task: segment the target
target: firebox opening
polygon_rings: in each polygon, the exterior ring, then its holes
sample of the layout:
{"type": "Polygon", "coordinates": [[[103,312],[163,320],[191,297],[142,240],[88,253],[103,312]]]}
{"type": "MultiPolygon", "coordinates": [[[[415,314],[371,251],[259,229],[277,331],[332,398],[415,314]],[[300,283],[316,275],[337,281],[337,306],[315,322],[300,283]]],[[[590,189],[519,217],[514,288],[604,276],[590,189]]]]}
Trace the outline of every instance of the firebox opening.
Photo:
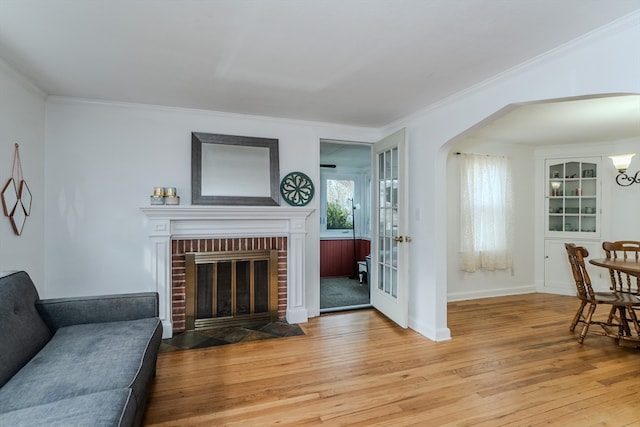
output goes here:
{"type": "Polygon", "coordinates": [[[186,282],[186,330],[196,330],[214,327],[249,324],[258,321],[278,321],[278,250],[257,250],[250,251],[190,252],[185,254],[186,262],[185,278],[186,282]]]}

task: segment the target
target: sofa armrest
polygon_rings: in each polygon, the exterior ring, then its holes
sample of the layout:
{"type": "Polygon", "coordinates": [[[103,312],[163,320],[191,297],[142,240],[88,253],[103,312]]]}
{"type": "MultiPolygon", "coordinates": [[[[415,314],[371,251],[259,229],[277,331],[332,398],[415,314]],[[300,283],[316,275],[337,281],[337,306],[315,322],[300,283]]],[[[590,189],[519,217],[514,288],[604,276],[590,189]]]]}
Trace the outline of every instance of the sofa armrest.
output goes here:
{"type": "Polygon", "coordinates": [[[53,333],[59,328],[76,324],[99,323],[132,320],[154,317],[158,317],[159,313],[158,303],[158,294],[154,292],[147,292],[143,293],[137,293],[83,297],[57,298],[40,300],[36,302],[36,307],[41,316],[53,333]]]}

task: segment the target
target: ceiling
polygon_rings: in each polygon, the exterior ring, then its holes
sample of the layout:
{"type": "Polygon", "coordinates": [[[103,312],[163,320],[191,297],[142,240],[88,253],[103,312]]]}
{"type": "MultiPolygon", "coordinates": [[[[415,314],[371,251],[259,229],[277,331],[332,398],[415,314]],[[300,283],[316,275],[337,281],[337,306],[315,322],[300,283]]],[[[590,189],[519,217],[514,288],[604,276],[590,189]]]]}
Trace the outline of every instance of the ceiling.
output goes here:
{"type": "Polygon", "coordinates": [[[371,165],[372,152],[371,145],[367,144],[348,143],[343,141],[336,141],[322,140],[320,146],[320,165],[332,165],[343,168],[370,169],[371,165]]]}
{"type": "Polygon", "coordinates": [[[382,127],[475,84],[640,9],[640,0],[472,0],[462,1],[440,0],[135,0],[1,0],[0,5],[0,57],[49,95],[160,105],[374,127],[382,127]]]}
{"type": "Polygon", "coordinates": [[[619,141],[640,138],[640,95],[631,95],[627,94],[552,101],[510,106],[492,116],[464,136],[461,140],[478,140],[534,146],[580,143],[601,143],[605,141],[619,141]]]}

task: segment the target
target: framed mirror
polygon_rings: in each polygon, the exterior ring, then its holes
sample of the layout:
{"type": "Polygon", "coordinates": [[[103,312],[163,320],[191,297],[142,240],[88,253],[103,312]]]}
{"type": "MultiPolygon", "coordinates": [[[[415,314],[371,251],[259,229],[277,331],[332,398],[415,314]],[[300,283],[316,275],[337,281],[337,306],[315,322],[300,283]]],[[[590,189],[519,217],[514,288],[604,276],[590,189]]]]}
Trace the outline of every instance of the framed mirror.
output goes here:
{"type": "Polygon", "coordinates": [[[192,205],[229,205],[264,206],[280,204],[279,185],[279,160],[278,139],[238,136],[192,132],[192,161],[191,165],[192,187],[192,205]]]}

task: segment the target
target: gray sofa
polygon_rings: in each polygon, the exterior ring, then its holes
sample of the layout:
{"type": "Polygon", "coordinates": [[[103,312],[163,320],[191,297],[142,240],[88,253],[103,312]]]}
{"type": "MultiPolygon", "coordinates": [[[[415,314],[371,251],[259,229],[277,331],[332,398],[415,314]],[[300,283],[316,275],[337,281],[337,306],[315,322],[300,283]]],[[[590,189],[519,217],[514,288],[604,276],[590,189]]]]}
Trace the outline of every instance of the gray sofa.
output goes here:
{"type": "Polygon", "coordinates": [[[40,300],[36,289],[26,272],[0,272],[0,426],[139,426],[142,421],[149,386],[154,376],[157,355],[162,337],[162,327],[158,315],[158,294],[144,293],[105,296],[40,300]]]}

